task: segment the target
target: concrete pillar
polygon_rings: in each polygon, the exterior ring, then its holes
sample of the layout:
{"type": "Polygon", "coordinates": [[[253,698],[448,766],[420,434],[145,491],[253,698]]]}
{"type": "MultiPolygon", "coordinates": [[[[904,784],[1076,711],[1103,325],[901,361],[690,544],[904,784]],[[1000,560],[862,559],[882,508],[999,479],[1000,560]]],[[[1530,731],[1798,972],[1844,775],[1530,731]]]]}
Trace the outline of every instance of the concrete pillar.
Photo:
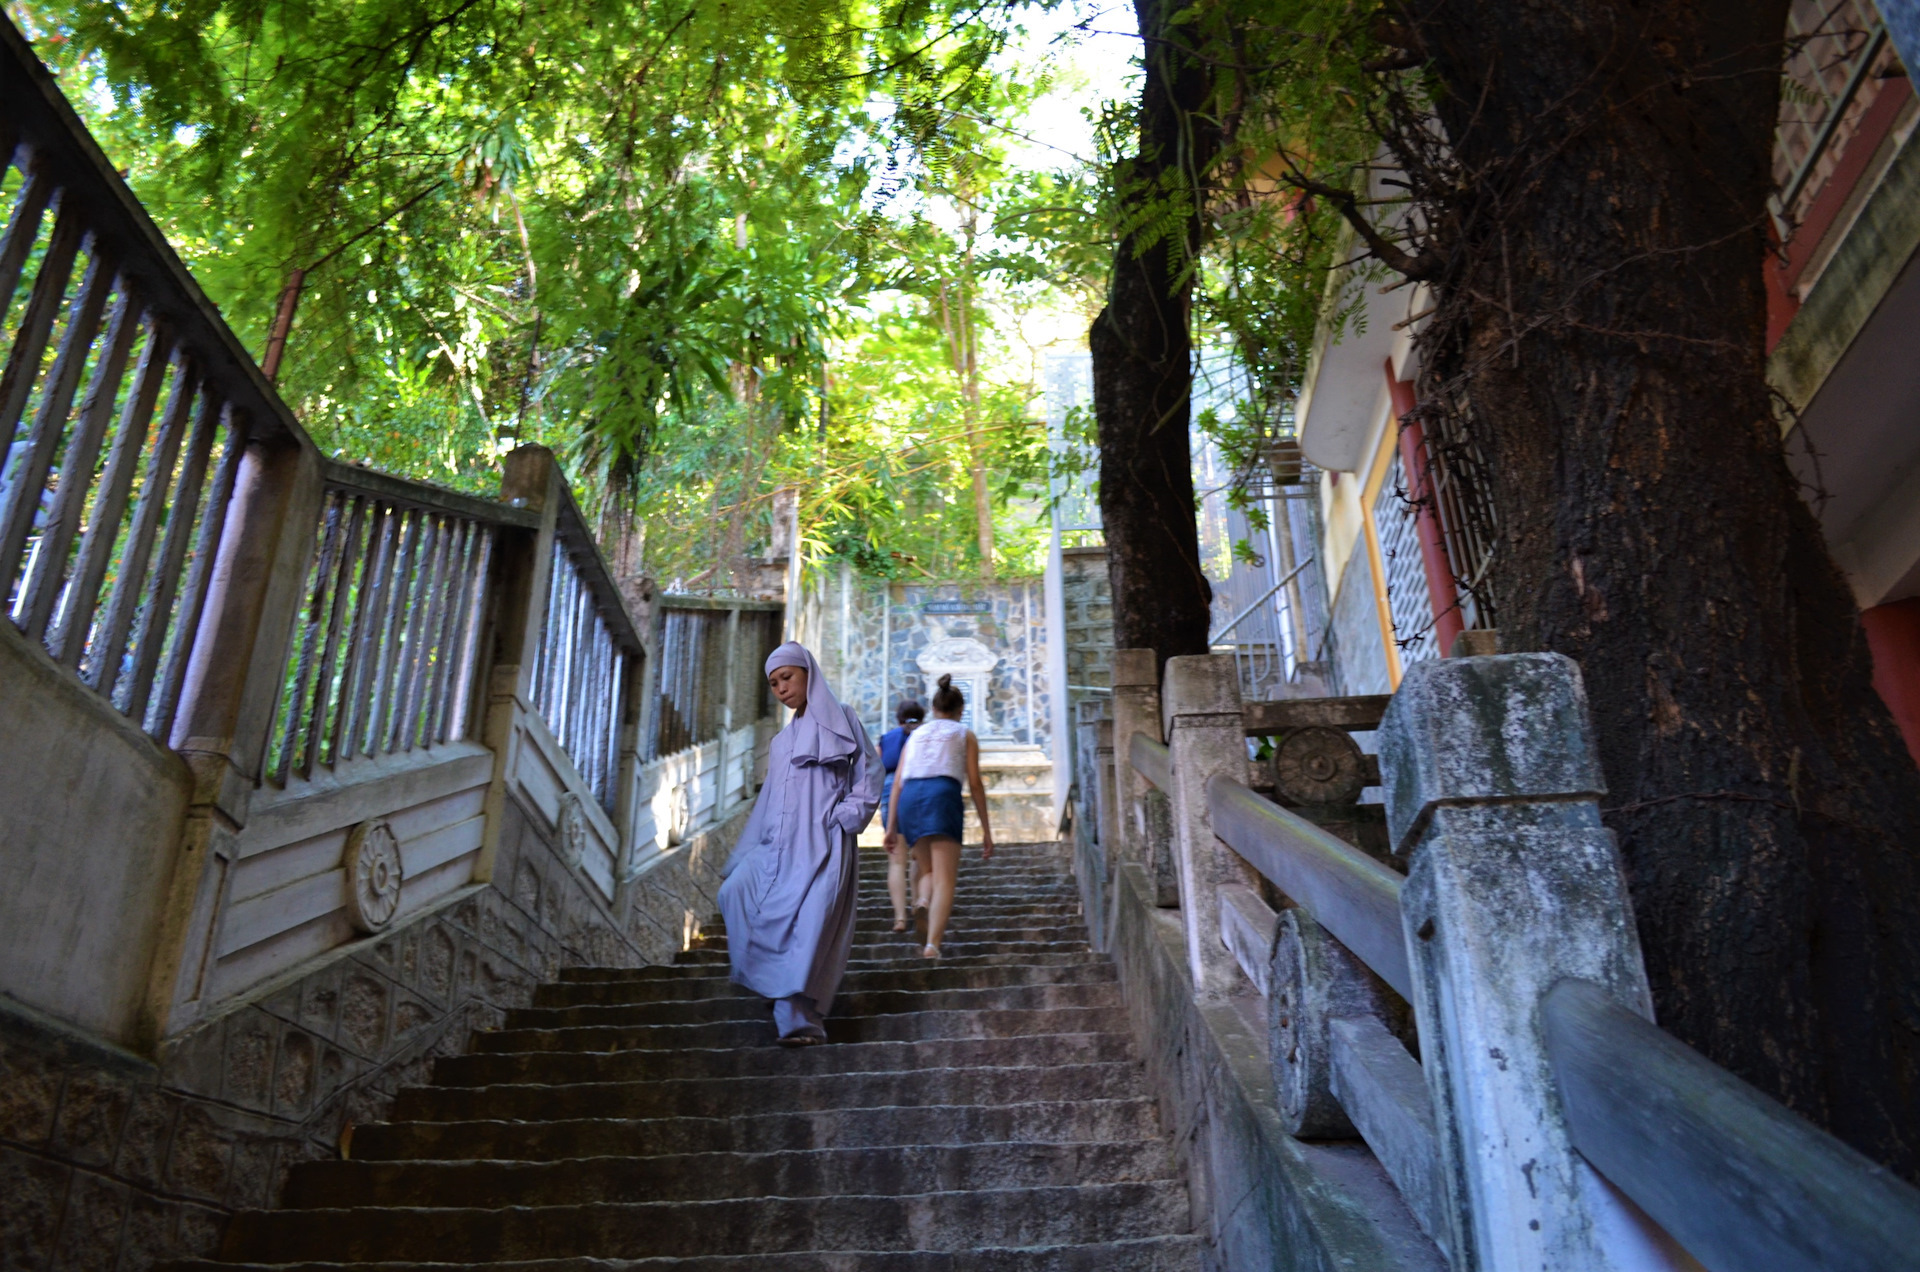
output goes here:
{"type": "Polygon", "coordinates": [[[200,626],[190,658],[170,743],[194,772],[195,789],[169,875],[145,999],[135,1027],[137,1046],[149,1048],[197,1020],[215,923],[221,911],[238,833],[248,819],[251,795],[260,773],[292,626],[299,611],[323,489],[318,453],[307,443],[282,446],[253,441],[241,457],[200,626]]]}
{"type": "Polygon", "coordinates": [[[1597,800],[1604,788],[1577,666],[1560,654],[1533,654],[1423,661],[1410,667],[1378,733],[1390,832],[1396,849],[1412,856],[1401,904],[1425,1079],[1432,1102],[1447,1196],[1446,1222],[1454,1269],[1482,1272],[1597,1272],[1602,1269],[1674,1266],[1661,1252],[1659,1234],[1581,1159],[1571,1143],[1539,1024],[1541,998],[1558,980],[1573,976],[1598,983],[1632,1010],[1651,1018],[1651,1004],[1623,874],[1611,833],[1601,826],[1597,800]]]}
{"type": "Polygon", "coordinates": [[[484,805],[486,820],[481,850],[474,871],[474,882],[491,882],[505,820],[507,775],[514,770],[516,737],[515,712],[532,699],[532,677],[550,586],[552,553],[562,496],[560,472],[551,452],[542,446],[520,446],[506,457],[500,499],[541,515],[538,530],[501,529],[496,543],[493,588],[488,694],[481,738],[494,754],[493,772],[484,805]]]}
{"type": "Polygon", "coordinates": [[[1116,873],[1123,862],[1150,865],[1138,806],[1151,786],[1134,772],[1130,758],[1131,740],[1136,733],[1145,733],[1154,742],[1163,741],[1157,664],[1154,651],[1147,649],[1115,649],[1113,656],[1113,780],[1110,786],[1116,806],[1114,841],[1108,850],[1110,867],[1116,873]]]}
{"type": "Polygon", "coordinates": [[[1164,708],[1171,754],[1174,844],[1189,961],[1198,1000],[1219,1001],[1248,984],[1221,938],[1219,888],[1251,881],[1249,868],[1212,832],[1206,787],[1213,775],[1224,774],[1243,782],[1246,777],[1246,743],[1236,663],[1229,654],[1174,657],[1166,663],[1164,708]]]}

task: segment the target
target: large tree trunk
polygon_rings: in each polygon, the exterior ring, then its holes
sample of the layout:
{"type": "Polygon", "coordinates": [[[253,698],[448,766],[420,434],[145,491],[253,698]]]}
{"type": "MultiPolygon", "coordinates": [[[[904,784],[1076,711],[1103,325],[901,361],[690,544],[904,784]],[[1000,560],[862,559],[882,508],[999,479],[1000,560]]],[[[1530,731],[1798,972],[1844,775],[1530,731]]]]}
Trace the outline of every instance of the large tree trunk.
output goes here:
{"type": "Polygon", "coordinates": [[[1189,439],[1192,372],[1190,261],[1200,236],[1196,187],[1218,144],[1217,128],[1195,115],[1211,92],[1207,68],[1168,39],[1172,0],[1135,0],[1145,59],[1139,155],[1118,174],[1123,203],[1133,211],[1168,197],[1168,186],[1187,193],[1183,228],[1154,238],[1128,233],[1116,249],[1109,301],[1090,331],[1095,413],[1100,443],[1100,498],[1118,648],[1154,648],[1160,657],[1206,653],[1209,637],[1211,592],[1199,560],[1189,439]]]}
{"type": "Polygon", "coordinates": [[[1488,448],[1502,526],[1493,581],[1505,648],[1562,650],[1583,665],[1609,787],[1606,821],[1620,837],[1659,1019],[1671,1032],[1909,1178],[1920,1158],[1920,776],[1870,682],[1870,662],[1852,599],[1786,466],[1764,375],[1763,229],[1787,0],[1684,0],[1642,7],[1597,0],[1409,0],[1410,46],[1430,59],[1458,182],[1420,182],[1435,234],[1427,269],[1441,302],[1425,339],[1422,397],[1488,448]]]}

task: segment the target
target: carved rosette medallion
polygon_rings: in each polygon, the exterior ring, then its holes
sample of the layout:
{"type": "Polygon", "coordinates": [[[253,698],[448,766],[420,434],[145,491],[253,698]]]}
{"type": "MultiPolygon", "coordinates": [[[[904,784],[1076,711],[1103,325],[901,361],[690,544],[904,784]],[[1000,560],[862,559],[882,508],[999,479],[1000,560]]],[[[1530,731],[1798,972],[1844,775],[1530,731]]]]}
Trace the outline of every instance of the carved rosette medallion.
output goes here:
{"type": "Polygon", "coordinates": [[[578,795],[571,790],[561,795],[557,837],[557,848],[560,856],[569,869],[578,869],[583,862],[588,838],[587,818],[578,795]]]}
{"type": "Polygon", "coordinates": [[[1358,800],[1365,786],[1365,762],[1359,747],[1344,730],[1317,726],[1294,730],[1282,738],[1275,750],[1273,764],[1277,791],[1283,802],[1298,804],[1351,804],[1358,800]]]}
{"type": "Polygon", "coordinates": [[[402,861],[396,837],[385,819],[373,819],[356,825],[349,834],[345,852],[344,865],[347,877],[347,907],[350,920],[358,930],[370,934],[382,931],[390,924],[398,909],[403,877],[402,861]]]}

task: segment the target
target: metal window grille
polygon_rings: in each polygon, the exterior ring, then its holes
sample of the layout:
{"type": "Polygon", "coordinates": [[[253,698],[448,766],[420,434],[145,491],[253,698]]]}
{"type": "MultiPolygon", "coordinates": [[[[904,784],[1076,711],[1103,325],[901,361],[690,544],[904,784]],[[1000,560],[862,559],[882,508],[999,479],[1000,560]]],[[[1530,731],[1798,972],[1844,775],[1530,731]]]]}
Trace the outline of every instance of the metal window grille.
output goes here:
{"type": "Polygon", "coordinates": [[[1421,552],[1416,506],[1408,499],[1402,455],[1396,446],[1373,511],[1384,567],[1386,588],[1394,638],[1400,648],[1403,664],[1441,655],[1434,629],[1435,617],[1421,552]]]}
{"type": "Polygon", "coordinates": [[[1797,0],[1790,6],[1787,30],[1788,54],[1783,70],[1782,96],[1774,149],[1773,172],[1777,190],[1772,206],[1781,241],[1786,242],[1835,168],[1860,121],[1891,75],[1899,75],[1899,62],[1878,12],[1870,0],[1797,0]]]}

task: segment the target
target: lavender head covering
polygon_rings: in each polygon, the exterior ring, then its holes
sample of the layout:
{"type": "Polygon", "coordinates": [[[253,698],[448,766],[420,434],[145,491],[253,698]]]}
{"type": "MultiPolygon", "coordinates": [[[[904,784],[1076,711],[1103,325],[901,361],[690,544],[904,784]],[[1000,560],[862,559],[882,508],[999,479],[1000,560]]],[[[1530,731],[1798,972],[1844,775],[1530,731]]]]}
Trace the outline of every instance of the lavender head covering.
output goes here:
{"type": "Polygon", "coordinates": [[[792,758],[797,762],[825,763],[849,757],[857,753],[859,746],[845,710],[837,701],[816,659],[806,647],[790,640],[777,648],[766,658],[765,674],[781,667],[799,667],[805,669],[808,678],[806,708],[789,726],[797,731],[792,758]]]}

